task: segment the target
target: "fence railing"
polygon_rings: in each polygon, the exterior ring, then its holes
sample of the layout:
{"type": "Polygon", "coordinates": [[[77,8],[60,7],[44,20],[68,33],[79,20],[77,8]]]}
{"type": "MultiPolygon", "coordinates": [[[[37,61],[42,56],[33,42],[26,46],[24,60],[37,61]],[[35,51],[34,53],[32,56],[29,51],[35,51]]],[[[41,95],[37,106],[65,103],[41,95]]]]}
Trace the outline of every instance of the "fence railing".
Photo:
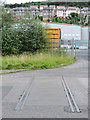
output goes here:
{"type": "Polygon", "coordinates": [[[45,29],[45,30],[47,34],[47,38],[49,38],[49,41],[48,39],[47,44],[48,48],[52,50],[52,54],[55,50],[57,50],[63,54],[69,53],[68,54],[72,56],[74,57],[72,58],[76,58],[76,59],[81,57],[82,58],[86,58],[87,55],[88,57],[88,44],[89,44],[89,48],[90,46],[90,42],[88,43],[89,42],[85,40],[82,41],[82,42],[79,40],[71,39],[73,40],[68,40],[64,39],[66,40],[61,39],[60,30],[59,28],[47,28],[49,29],[45,29]],[[85,57],[82,57],[83,56],[85,57]]]}
{"type": "Polygon", "coordinates": [[[81,41],[79,40],[60,40],[60,44],[61,42],[60,46],[60,50],[63,51],[64,54],[66,52],[72,56],[74,56],[72,57],[77,59],[80,58],[86,58],[84,59],[88,58],[88,42],[86,41],[82,41],[82,45],[81,46],[81,41]]]}

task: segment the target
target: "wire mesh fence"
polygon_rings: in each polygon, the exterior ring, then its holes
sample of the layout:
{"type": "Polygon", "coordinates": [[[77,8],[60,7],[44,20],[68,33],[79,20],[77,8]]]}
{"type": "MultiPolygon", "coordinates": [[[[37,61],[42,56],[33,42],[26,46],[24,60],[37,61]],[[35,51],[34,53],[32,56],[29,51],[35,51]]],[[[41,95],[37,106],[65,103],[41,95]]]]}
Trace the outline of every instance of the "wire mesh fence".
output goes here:
{"type": "Polygon", "coordinates": [[[66,35],[64,39],[61,39],[61,30],[57,28],[50,28],[52,29],[48,28],[50,29],[45,29],[45,30],[47,34],[47,38],[49,38],[48,42],[47,40],[47,45],[48,47],[47,48],[53,52],[51,53],[55,53],[56,51],[60,53],[61,55],[65,55],[68,54],[74,58],[77,59],[81,58],[83,59],[87,59],[88,57],[88,41],[84,40],[83,41],[76,39],[77,38],[78,38],[77,34],[76,34],[75,39],[73,35],[72,38],[69,40],[66,35]]]}
{"type": "Polygon", "coordinates": [[[66,52],[70,55],[74,57],[73,58],[77,59],[81,59],[79,58],[84,59],[88,59],[88,42],[86,41],[80,42],[82,41],[76,40],[60,40],[60,51],[63,51],[63,53],[67,53],[66,52]]]}

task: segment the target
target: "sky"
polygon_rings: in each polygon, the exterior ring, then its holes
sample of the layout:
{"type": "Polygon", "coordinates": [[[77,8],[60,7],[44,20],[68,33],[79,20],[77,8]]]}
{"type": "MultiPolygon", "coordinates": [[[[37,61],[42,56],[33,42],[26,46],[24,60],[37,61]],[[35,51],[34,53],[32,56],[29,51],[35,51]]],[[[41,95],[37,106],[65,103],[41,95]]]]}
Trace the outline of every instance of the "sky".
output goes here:
{"type": "Polygon", "coordinates": [[[41,1],[46,1],[44,0],[2,0],[5,1],[6,4],[12,4],[19,3],[17,4],[23,3],[30,2],[34,1],[32,2],[41,1]]]}

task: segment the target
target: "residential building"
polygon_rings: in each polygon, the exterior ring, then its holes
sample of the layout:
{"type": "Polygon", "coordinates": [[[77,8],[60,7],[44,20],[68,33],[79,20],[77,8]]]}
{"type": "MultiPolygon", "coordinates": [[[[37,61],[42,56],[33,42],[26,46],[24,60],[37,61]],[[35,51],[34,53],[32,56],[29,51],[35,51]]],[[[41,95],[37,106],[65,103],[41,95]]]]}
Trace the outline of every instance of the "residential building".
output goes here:
{"type": "Polygon", "coordinates": [[[54,10],[54,17],[56,14],[56,6],[54,5],[50,5],[48,6],[54,10]]]}
{"type": "Polygon", "coordinates": [[[54,17],[55,13],[55,7],[56,6],[52,5],[48,7],[43,7],[42,16],[43,14],[43,20],[48,20],[48,18],[51,22],[53,17],[54,17]]]}
{"type": "Polygon", "coordinates": [[[56,9],[55,5],[49,5],[49,7],[54,9],[55,10],[56,9]]]}
{"type": "Polygon", "coordinates": [[[47,5],[40,5],[39,14],[39,16],[43,16],[43,9],[49,6],[47,5]]]}
{"type": "Polygon", "coordinates": [[[30,13],[31,19],[34,15],[36,18],[39,14],[39,10],[38,5],[32,5],[34,6],[30,6],[30,13]]]}
{"type": "Polygon", "coordinates": [[[47,5],[40,5],[40,10],[44,10],[42,9],[49,6],[47,5]]]}
{"type": "Polygon", "coordinates": [[[38,16],[39,14],[38,6],[32,6],[28,7],[21,7],[13,8],[13,18],[19,18],[17,19],[24,18],[30,18],[28,17],[32,18],[34,16],[38,16]]]}
{"type": "Polygon", "coordinates": [[[54,16],[54,12],[53,8],[47,7],[43,9],[43,19],[45,20],[50,19],[51,21],[54,16]]]}
{"type": "Polygon", "coordinates": [[[25,14],[25,13],[27,10],[27,8],[23,7],[15,7],[17,8],[13,8],[13,18],[19,18],[17,19],[24,18],[25,14]]]}
{"type": "Polygon", "coordinates": [[[33,8],[38,9],[38,5],[30,5],[30,8],[33,8]]]}
{"type": "Polygon", "coordinates": [[[43,16],[43,10],[40,10],[39,8],[39,16],[43,16]]]}
{"type": "Polygon", "coordinates": [[[77,13],[79,14],[80,13],[80,9],[76,7],[69,7],[61,6],[57,6],[57,17],[63,18],[67,18],[70,14],[70,13],[74,13],[72,12],[77,13]]]}
{"type": "Polygon", "coordinates": [[[59,6],[55,7],[55,5],[48,5],[50,6],[46,5],[40,5],[40,9],[38,6],[39,5],[30,5],[30,7],[18,7],[10,9],[11,8],[5,8],[4,10],[8,12],[9,13],[11,11],[13,11],[13,18],[19,18],[17,19],[24,18],[28,17],[27,14],[25,13],[29,13],[28,15],[30,15],[29,17],[32,18],[34,17],[32,16],[38,17],[36,16],[41,16],[43,17],[43,21],[44,20],[50,19],[48,20],[52,21],[52,19],[56,14],[57,16],[58,17],[63,18],[67,18],[72,12],[77,13],[83,17],[87,16],[86,17],[86,23],[87,23],[89,22],[90,24],[90,12],[89,10],[90,8],[87,7],[80,9],[77,7],[71,7],[59,6]]]}
{"type": "Polygon", "coordinates": [[[57,6],[57,17],[64,18],[66,18],[66,10],[65,6],[57,6]]]}
{"type": "Polygon", "coordinates": [[[71,12],[72,13],[75,12],[73,13],[78,13],[79,14],[80,13],[80,9],[76,7],[68,7],[66,11],[66,16],[69,16],[71,12]]]}

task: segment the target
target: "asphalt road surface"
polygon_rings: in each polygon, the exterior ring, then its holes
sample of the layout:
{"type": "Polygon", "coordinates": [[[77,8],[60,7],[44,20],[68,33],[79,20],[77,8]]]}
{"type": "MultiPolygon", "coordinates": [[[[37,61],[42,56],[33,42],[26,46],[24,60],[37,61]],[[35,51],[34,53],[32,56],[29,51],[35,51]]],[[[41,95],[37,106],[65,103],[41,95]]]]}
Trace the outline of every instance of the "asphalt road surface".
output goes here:
{"type": "MultiPolygon", "coordinates": [[[[74,48],[73,56],[77,59],[76,60],[80,59],[84,59],[88,60],[89,57],[90,59],[90,49],[76,49],[76,52],[74,48]]],[[[67,51],[71,56],[72,54],[72,49],[68,49],[67,51]]]]}
{"type": "Polygon", "coordinates": [[[80,60],[82,59],[78,60],[73,64],[68,66],[66,66],[59,68],[52,69],[38,70],[32,70],[20,72],[9,74],[2,75],[2,117],[5,118],[88,118],[88,62],[85,58],[85,60],[80,60]],[[62,74],[67,82],[68,86],[69,86],[77,104],[81,111],[81,113],[72,113],[65,93],[64,88],[62,84],[62,74]],[[28,97],[24,105],[22,110],[20,110],[20,105],[19,107],[16,111],[15,108],[23,93],[26,88],[30,83],[32,80],[33,82],[32,87],[28,97]]]}
{"type": "Polygon", "coordinates": [[[81,50],[77,49],[76,52],[76,59],[87,59],[88,61],[88,57],[90,57],[88,53],[90,53],[90,51],[87,49],[83,49],[81,50]]]}

